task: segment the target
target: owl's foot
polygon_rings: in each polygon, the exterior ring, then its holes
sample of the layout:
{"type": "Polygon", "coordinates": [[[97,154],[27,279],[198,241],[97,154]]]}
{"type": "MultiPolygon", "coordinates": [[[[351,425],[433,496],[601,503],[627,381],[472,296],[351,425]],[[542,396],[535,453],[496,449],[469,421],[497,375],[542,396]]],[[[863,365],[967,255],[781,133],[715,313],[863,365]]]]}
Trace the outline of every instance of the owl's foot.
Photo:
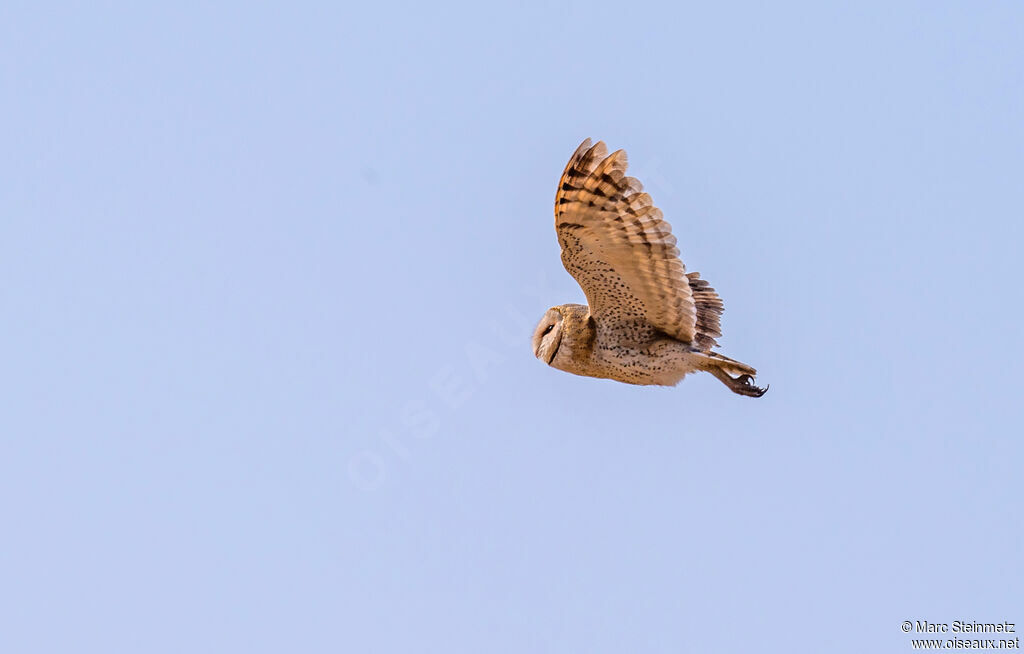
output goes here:
{"type": "Polygon", "coordinates": [[[745,396],[752,397],[760,397],[764,395],[770,386],[760,388],[754,384],[754,378],[748,374],[744,374],[734,378],[719,368],[711,368],[709,371],[727,386],[735,393],[745,396]]]}
{"type": "Polygon", "coordinates": [[[749,375],[745,374],[735,378],[730,386],[731,390],[739,394],[752,397],[760,397],[765,394],[769,387],[760,388],[753,383],[754,378],[749,375]]]}

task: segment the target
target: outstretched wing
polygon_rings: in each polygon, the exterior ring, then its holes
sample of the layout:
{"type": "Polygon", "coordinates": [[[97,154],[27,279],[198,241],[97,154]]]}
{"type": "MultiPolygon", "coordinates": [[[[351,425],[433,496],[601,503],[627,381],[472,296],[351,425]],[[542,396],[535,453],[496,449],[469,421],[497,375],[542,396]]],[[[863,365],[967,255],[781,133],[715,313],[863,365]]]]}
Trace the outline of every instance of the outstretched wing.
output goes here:
{"type": "Polygon", "coordinates": [[[720,334],[718,318],[722,311],[721,300],[710,286],[695,273],[687,274],[669,225],[637,179],[626,176],[627,158],[623,149],[609,155],[603,142],[592,145],[588,138],[576,150],[563,173],[555,201],[555,220],[563,264],[584,290],[592,314],[596,320],[638,326],[645,323],[679,340],[710,348],[720,334]]]}

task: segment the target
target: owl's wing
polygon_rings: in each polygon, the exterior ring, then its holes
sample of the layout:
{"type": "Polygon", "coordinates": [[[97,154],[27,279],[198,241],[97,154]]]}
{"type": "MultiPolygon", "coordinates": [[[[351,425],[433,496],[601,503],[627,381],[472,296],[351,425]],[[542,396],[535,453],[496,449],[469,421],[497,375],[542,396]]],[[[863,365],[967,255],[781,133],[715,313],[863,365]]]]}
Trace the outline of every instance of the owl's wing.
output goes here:
{"type": "Polygon", "coordinates": [[[593,146],[588,138],[576,150],[563,173],[555,199],[555,222],[564,266],[584,290],[592,314],[597,320],[628,325],[643,321],[681,341],[696,342],[705,348],[715,345],[714,337],[720,336],[719,321],[723,306],[716,293],[697,273],[687,274],[669,225],[637,179],[626,176],[627,158],[623,149],[608,155],[603,141],[593,146]]]}

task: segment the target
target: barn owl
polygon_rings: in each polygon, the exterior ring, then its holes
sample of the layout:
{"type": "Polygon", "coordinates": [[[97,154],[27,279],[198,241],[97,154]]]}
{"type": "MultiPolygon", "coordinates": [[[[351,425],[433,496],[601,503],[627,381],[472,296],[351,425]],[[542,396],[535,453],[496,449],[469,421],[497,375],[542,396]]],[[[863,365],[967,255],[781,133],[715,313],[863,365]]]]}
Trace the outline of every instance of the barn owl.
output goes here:
{"type": "Polygon", "coordinates": [[[537,326],[531,343],[536,357],[556,369],[584,376],[611,379],[631,384],[673,386],[690,372],[707,371],[739,395],[761,397],[767,389],[754,385],[755,368],[712,351],[717,345],[723,303],[714,289],[696,272],[687,273],[670,227],[636,178],[626,176],[627,158],[623,149],[608,155],[603,141],[592,145],[589,138],[578,147],[565,168],[555,198],[555,223],[563,265],[582,287],[589,305],[565,304],[549,308],[537,326]]]}

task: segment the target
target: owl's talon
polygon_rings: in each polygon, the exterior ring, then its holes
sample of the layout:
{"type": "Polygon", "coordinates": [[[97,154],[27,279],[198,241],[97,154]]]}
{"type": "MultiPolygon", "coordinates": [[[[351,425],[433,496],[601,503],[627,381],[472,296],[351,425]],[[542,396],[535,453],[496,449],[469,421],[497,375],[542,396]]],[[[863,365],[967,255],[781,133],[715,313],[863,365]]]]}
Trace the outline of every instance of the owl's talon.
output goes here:
{"type": "Polygon", "coordinates": [[[753,377],[747,374],[734,378],[737,385],[733,390],[740,394],[752,397],[762,397],[769,387],[761,388],[755,385],[753,377]]]}

